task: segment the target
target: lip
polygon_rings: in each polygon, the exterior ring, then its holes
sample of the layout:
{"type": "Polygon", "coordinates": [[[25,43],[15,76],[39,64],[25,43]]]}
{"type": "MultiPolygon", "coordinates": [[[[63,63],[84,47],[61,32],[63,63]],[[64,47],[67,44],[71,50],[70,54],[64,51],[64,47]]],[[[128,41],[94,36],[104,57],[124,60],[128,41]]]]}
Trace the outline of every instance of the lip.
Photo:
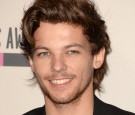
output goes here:
{"type": "Polygon", "coordinates": [[[50,84],[54,87],[58,87],[61,88],[66,86],[71,83],[71,81],[74,79],[72,78],[63,78],[59,79],[53,79],[49,80],[50,84]]]}

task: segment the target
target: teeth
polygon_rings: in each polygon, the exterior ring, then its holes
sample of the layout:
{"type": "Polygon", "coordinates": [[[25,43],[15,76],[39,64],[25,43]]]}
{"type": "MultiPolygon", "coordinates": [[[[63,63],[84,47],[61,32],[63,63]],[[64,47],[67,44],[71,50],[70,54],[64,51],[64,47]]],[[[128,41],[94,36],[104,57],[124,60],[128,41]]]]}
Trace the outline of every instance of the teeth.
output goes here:
{"type": "Polygon", "coordinates": [[[58,85],[66,83],[70,81],[70,79],[62,79],[60,80],[52,80],[50,81],[54,84],[58,84],[58,85]]]}

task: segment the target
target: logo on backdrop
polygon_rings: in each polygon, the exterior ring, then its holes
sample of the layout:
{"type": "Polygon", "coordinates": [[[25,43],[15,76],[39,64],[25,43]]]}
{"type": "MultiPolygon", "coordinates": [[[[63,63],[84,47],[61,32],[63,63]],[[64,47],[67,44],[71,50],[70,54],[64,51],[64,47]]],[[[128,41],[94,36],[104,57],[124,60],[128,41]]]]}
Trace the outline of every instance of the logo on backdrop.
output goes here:
{"type": "MultiPolygon", "coordinates": [[[[0,47],[2,47],[2,46],[11,51],[12,50],[19,49],[19,43],[22,39],[22,35],[17,27],[9,27],[6,37],[7,38],[3,38],[1,37],[2,31],[1,27],[0,30],[0,47]],[[2,44],[2,39],[6,39],[6,44],[2,44]]],[[[0,52],[0,66],[14,66],[25,67],[29,66],[28,63],[28,61],[25,56],[21,53],[5,53],[1,51],[0,52]]]]}

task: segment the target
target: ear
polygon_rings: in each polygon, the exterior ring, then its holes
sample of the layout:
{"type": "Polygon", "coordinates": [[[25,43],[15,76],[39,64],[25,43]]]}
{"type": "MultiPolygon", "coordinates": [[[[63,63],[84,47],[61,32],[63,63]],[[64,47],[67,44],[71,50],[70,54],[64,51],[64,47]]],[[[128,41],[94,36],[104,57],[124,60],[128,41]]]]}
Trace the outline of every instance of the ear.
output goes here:
{"type": "Polygon", "coordinates": [[[105,53],[105,48],[102,48],[95,56],[94,54],[93,66],[96,70],[97,69],[101,67],[104,61],[105,53]]]}
{"type": "Polygon", "coordinates": [[[30,57],[28,57],[30,66],[32,71],[34,72],[33,61],[32,57],[28,56],[30,57]]]}

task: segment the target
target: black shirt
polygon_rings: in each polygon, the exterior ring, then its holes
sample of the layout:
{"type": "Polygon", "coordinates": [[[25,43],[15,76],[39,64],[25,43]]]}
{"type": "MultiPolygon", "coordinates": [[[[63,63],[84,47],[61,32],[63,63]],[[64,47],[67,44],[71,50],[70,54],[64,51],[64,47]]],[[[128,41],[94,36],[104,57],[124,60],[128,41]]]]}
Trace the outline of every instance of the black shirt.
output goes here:
{"type": "MultiPolygon", "coordinates": [[[[93,115],[135,115],[135,114],[121,109],[115,106],[108,104],[105,103],[99,99],[95,96],[94,97],[94,111],[93,115]]],[[[28,112],[22,115],[46,115],[45,110],[45,106],[39,108],[37,108],[28,112]]]]}

